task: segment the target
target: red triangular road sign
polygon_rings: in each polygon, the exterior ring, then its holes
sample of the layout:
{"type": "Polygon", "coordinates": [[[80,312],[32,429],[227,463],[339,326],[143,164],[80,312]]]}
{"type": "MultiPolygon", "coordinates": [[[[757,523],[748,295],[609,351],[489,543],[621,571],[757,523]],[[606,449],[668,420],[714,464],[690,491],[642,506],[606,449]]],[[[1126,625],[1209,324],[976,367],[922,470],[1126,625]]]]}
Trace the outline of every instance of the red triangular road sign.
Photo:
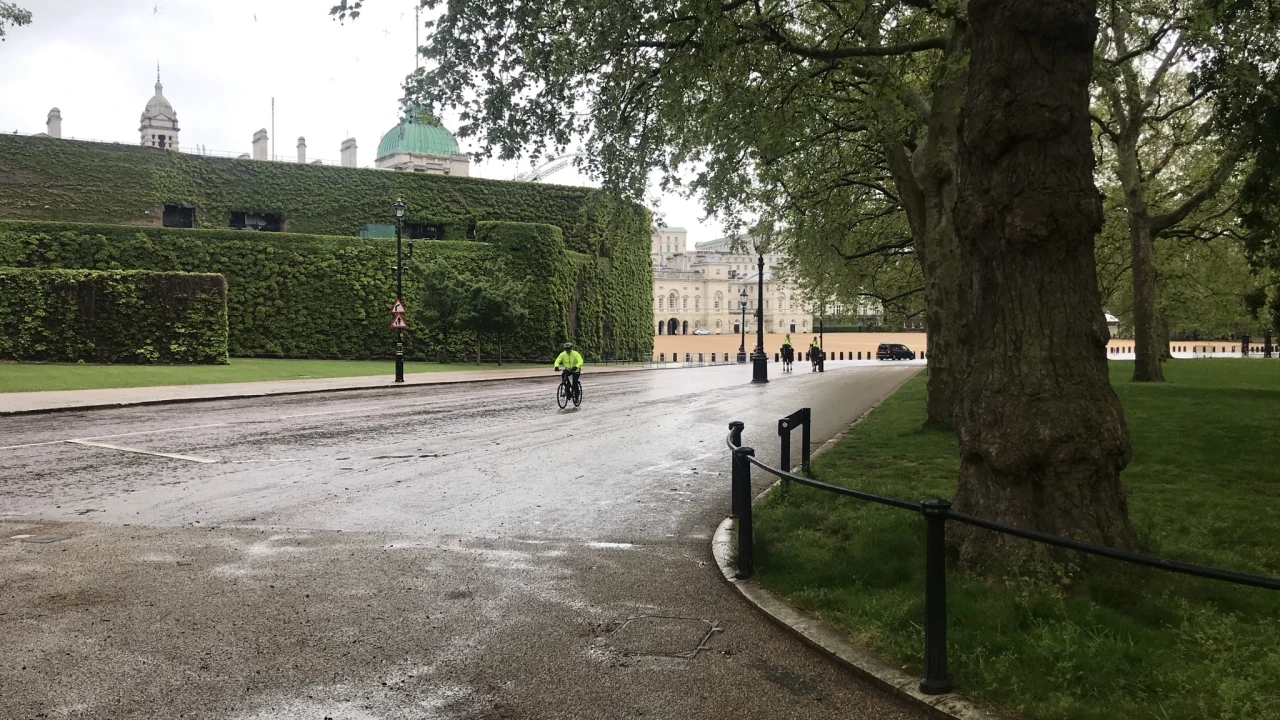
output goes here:
{"type": "Polygon", "coordinates": [[[401,299],[396,299],[390,311],[392,315],[397,315],[404,314],[406,311],[405,305],[403,303],[401,299]]]}
{"type": "Polygon", "coordinates": [[[407,325],[402,314],[396,314],[393,319],[391,323],[390,327],[394,329],[407,329],[407,325]]]}

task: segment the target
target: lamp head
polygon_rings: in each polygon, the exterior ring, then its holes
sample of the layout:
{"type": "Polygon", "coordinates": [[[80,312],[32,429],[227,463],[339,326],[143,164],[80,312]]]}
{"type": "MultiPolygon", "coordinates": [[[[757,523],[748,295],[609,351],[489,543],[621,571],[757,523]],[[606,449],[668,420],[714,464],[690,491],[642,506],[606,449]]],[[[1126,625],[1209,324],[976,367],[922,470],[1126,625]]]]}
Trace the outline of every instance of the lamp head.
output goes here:
{"type": "Polygon", "coordinates": [[[393,209],[396,217],[398,218],[403,217],[404,212],[406,207],[402,197],[398,196],[396,200],[393,204],[393,209]]]}

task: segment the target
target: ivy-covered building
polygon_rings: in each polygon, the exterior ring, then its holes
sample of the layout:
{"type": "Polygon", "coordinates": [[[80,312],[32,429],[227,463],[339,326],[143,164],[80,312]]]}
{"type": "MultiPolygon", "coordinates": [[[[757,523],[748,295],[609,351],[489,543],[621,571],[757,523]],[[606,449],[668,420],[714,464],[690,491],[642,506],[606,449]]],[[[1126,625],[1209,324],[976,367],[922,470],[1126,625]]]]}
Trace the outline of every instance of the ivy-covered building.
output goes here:
{"type": "MultiPolygon", "coordinates": [[[[442,336],[414,316],[423,271],[436,260],[481,277],[502,270],[526,280],[528,320],[501,344],[509,357],[547,358],[565,338],[577,342],[589,358],[646,359],[652,351],[650,216],[644,208],[587,188],[488,180],[451,175],[211,157],[137,146],[0,135],[0,266],[217,273],[226,276],[230,354],[243,356],[374,357],[391,353],[388,307],[393,297],[394,241],[368,230],[393,224],[392,203],[400,195],[406,204],[404,235],[418,241],[405,273],[405,302],[410,306],[408,348],[414,355],[435,357],[442,336]]],[[[474,347],[474,339],[453,334],[458,355],[474,347]]]]}

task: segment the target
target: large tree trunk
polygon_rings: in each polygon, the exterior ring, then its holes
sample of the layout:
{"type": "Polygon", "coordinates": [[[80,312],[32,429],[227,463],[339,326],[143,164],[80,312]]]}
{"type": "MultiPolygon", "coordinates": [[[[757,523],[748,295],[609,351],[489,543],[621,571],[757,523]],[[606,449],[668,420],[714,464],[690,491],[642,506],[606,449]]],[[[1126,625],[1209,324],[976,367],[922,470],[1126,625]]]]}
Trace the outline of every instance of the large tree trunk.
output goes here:
{"type": "Polygon", "coordinates": [[[1136,128],[1123,136],[1116,146],[1118,175],[1124,191],[1131,246],[1135,364],[1132,380],[1136,382],[1163,381],[1156,302],[1157,271],[1154,252],[1152,223],[1142,181],[1137,152],[1136,128]]]}
{"type": "Polygon", "coordinates": [[[920,263],[925,285],[924,292],[928,358],[928,373],[925,427],[952,427],[961,385],[962,359],[958,336],[959,272],[954,217],[958,110],[964,94],[967,44],[966,28],[958,21],[952,30],[944,59],[932,83],[932,99],[927,120],[910,155],[897,137],[886,142],[886,159],[912,232],[914,248],[920,263]]]}
{"type": "Polygon", "coordinates": [[[963,360],[959,339],[959,257],[954,222],[959,109],[964,97],[967,74],[965,61],[968,50],[967,28],[958,20],[950,36],[950,43],[942,64],[932,84],[931,111],[926,136],[912,157],[912,171],[921,191],[924,228],[916,243],[926,283],[926,324],[929,331],[929,377],[926,426],[953,426],[961,383],[963,360]]]}
{"type": "MultiPolygon", "coordinates": [[[[960,258],[961,338],[966,383],[956,415],[961,461],[955,509],[1023,527],[1124,548],[1137,545],[1119,475],[1132,456],[1122,409],[1109,383],[1105,348],[1108,335],[1096,279],[1093,240],[1102,224],[1101,198],[1093,182],[1088,92],[1097,24],[1094,0],[972,0],[968,6],[972,49],[965,101],[961,110],[956,221],[960,258]]],[[[1043,550],[1005,536],[955,524],[952,538],[964,565],[1019,564],[1043,550]]]]}

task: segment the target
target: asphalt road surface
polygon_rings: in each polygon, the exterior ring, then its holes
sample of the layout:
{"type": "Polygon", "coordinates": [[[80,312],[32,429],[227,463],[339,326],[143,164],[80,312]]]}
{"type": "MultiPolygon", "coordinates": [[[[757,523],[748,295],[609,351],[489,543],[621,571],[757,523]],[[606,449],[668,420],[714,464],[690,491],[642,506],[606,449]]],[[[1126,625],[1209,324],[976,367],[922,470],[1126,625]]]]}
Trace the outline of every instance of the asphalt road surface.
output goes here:
{"type": "Polygon", "coordinates": [[[200,718],[238,720],[375,720],[443,718],[919,718],[925,716],[866,684],[763,619],[722,580],[710,556],[709,536],[729,507],[727,422],[745,421],[745,437],[768,463],[777,461],[776,420],[802,406],[813,407],[815,444],[833,436],[919,370],[919,366],[847,367],[813,375],[797,364],[797,373],[752,386],[743,366],[584,376],[585,402],[576,412],[555,407],[556,375],[542,380],[352,392],[0,418],[0,718],[200,718]]]}

